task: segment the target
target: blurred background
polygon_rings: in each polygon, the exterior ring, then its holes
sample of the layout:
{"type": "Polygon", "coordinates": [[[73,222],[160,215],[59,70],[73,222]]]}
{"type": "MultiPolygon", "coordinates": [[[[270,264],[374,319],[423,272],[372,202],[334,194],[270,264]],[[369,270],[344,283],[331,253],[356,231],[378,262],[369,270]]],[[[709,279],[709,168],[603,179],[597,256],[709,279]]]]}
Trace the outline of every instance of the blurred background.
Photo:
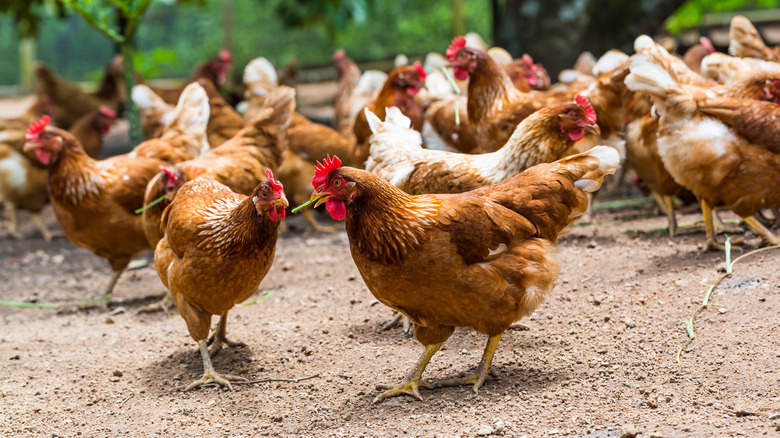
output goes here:
{"type": "MultiPolygon", "coordinates": [[[[238,75],[248,59],[263,55],[280,67],[295,59],[299,66],[301,83],[332,79],[331,54],[341,47],[362,66],[389,69],[392,58],[400,52],[414,59],[432,51],[443,52],[452,37],[470,31],[480,33],[488,44],[502,46],[515,56],[528,52],[553,75],[573,65],[578,55],[587,49],[597,56],[614,47],[630,53],[633,39],[644,32],[656,37],[671,36],[681,49],[695,43],[700,35],[709,36],[722,51],[728,43],[728,20],[737,10],[755,23],[770,45],[780,43],[780,12],[777,0],[427,0],[153,0],[144,16],[134,42],[136,68],[145,78],[186,78],[194,66],[226,47],[232,52],[238,75]]],[[[111,14],[116,2],[108,0],[65,2],[50,0],[0,0],[0,94],[13,95],[32,90],[32,68],[38,59],[64,78],[79,81],[96,81],[118,48],[71,9],[71,3],[105,4],[105,14],[111,14]]],[[[117,18],[117,29],[124,24],[117,18]]]]}

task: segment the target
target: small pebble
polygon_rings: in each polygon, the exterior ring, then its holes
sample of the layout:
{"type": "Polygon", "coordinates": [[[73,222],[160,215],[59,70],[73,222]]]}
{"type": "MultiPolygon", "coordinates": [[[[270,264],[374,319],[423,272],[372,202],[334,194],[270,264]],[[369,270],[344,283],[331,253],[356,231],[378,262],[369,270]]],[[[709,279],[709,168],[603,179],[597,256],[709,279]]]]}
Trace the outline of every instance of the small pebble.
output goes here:
{"type": "Polygon", "coordinates": [[[491,426],[487,425],[480,425],[477,431],[477,435],[480,436],[487,436],[492,434],[493,433],[493,429],[491,426]]]}
{"type": "Polygon", "coordinates": [[[634,438],[640,433],[634,424],[626,424],[621,427],[621,431],[620,438],[634,438]]]}

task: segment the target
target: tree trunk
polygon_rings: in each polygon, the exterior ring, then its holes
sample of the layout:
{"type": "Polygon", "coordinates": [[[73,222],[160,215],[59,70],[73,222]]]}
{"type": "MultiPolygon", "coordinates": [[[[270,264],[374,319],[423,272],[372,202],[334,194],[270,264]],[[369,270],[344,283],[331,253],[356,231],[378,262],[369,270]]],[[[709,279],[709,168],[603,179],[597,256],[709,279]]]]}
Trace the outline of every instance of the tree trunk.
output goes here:
{"type": "Polygon", "coordinates": [[[663,22],[685,1],[673,0],[627,1],[623,0],[490,0],[493,11],[493,38],[496,44],[505,48],[515,57],[528,53],[538,62],[542,63],[554,78],[561,69],[571,68],[581,52],[588,50],[598,57],[609,49],[616,48],[632,54],[633,40],[642,33],[653,35],[661,30],[663,22]]]}
{"type": "Polygon", "coordinates": [[[36,57],[36,50],[35,37],[31,35],[29,36],[21,36],[19,43],[19,56],[20,82],[22,93],[30,93],[34,91],[35,81],[36,76],[35,76],[34,72],[36,57]]]}
{"type": "Polygon", "coordinates": [[[132,40],[126,38],[121,45],[121,50],[123,61],[125,92],[127,97],[126,101],[125,114],[129,124],[129,133],[131,145],[135,147],[143,140],[140,119],[140,114],[138,109],[131,97],[133,88],[135,84],[135,79],[133,57],[133,49],[132,40]]]}
{"type": "Polygon", "coordinates": [[[455,36],[462,35],[466,32],[465,27],[465,23],[462,11],[462,0],[451,0],[452,16],[452,35],[455,36]]]}

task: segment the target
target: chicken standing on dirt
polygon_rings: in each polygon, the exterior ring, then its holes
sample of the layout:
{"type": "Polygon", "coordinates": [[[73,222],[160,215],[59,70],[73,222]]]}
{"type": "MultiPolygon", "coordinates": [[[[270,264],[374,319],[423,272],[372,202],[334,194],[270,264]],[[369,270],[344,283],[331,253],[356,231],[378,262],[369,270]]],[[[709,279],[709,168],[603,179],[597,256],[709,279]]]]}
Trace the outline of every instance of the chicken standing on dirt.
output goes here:
{"type": "Polygon", "coordinates": [[[552,289],[560,270],[552,254],[559,233],[587,208],[586,192],[597,191],[606,175],[614,173],[620,158],[613,148],[599,146],[587,152],[533,167],[505,182],[461,194],[411,196],[371,173],[342,166],[336,156],[318,167],[312,182],[316,189],[312,196],[337,220],[345,220],[352,256],[368,288],[378,300],[408,316],[415,323],[415,336],[425,347],[424,353],[403,382],[376,397],[374,403],[399,394],[410,394],[420,399],[419,386],[428,388],[472,384],[476,392],[490,373],[492,360],[502,333],[516,321],[532,312],[552,289]],[[463,378],[447,379],[430,384],[422,381],[422,374],[428,362],[456,327],[470,327],[490,337],[476,373],[463,378]]]}
{"type": "Polygon", "coordinates": [[[240,345],[226,340],[226,324],[228,311],[254,293],[270,268],[274,257],[280,219],[284,219],[288,203],[281,185],[268,170],[268,181],[259,184],[251,196],[239,195],[210,177],[199,177],[182,186],[173,202],[166,208],[162,221],[166,236],[159,242],[155,251],[155,266],[160,278],[172,295],[193,339],[197,342],[203,359],[204,373],[203,377],[189,385],[186,391],[211,382],[233,389],[229,381],[245,380],[236,376],[217,374],[209,358],[217,353],[224,343],[230,346],[240,345]],[[220,319],[211,343],[207,340],[213,315],[219,315],[220,319]]]}
{"type": "Polygon", "coordinates": [[[133,212],[143,205],[144,192],[148,182],[165,162],[157,159],[133,156],[125,154],[98,161],[89,157],[75,137],[66,131],[48,126],[49,118],[45,116],[30,126],[27,135],[28,142],[24,147],[26,151],[33,150],[41,163],[48,167],[49,197],[58,221],[68,239],[77,246],[88,249],[109,261],[113,273],[104,297],[110,297],[118,278],[128,265],[132,257],[144,250],[151,249],[144,235],[141,217],[133,212]]]}

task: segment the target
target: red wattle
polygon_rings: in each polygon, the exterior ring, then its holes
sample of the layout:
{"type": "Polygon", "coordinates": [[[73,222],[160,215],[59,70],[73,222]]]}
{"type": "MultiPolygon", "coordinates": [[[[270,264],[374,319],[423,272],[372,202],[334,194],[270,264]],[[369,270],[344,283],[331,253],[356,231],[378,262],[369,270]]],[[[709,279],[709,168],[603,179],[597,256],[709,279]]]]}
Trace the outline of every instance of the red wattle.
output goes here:
{"type": "Polygon", "coordinates": [[[43,147],[39,147],[35,149],[35,154],[36,156],[43,165],[48,165],[50,162],[51,156],[51,152],[47,149],[43,147]]]}
{"type": "Polygon", "coordinates": [[[331,198],[326,203],[326,209],[334,220],[344,220],[346,216],[346,208],[345,204],[341,201],[331,198]]]}
{"type": "Polygon", "coordinates": [[[276,221],[278,220],[278,213],[275,206],[272,206],[272,208],[268,210],[268,215],[271,220],[275,222],[276,221]]]}
{"type": "Polygon", "coordinates": [[[455,67],[453,68],[454,72],[454,76],[459,80],[464,80],[468,79],[469,75],[468,69],[464,69],[459,67],[455,67]]]}
{"type": "Polygon", "coordinates": [[[583,138],[584,134],[584,128],[578,128],[568,132],[569,138],[573,141],[578,141],[583,138]]]}

